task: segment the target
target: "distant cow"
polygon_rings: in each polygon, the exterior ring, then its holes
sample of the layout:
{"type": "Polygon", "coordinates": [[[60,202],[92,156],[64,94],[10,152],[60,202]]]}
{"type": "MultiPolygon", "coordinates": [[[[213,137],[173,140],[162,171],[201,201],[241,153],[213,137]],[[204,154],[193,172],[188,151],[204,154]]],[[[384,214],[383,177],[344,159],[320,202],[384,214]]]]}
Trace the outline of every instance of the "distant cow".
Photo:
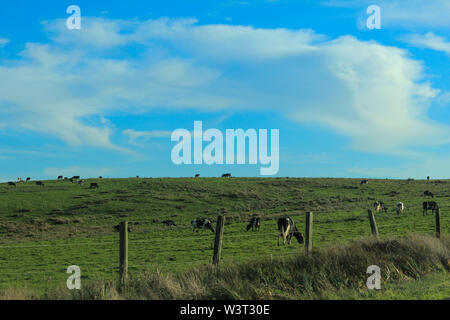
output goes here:
{"type": "Polygon", "coordinates": [[[63,178],[63,176],[58,176],[57,180],[62,180],[63,178]]]}
{"type": "Polygon", "coordinates": [[[277,223],[278,225],[278,247],[280,244],[280,238],[282,235],[283,239],[283,244],[286,244],[286,240],[288,240],[288,244],[291,244],[291,240],[292,236],[296,237],[297,240],[301,245],[304,241],[303,234],[298,231],[293,220],[291,218],[287,217],[285,218],[279,218],[277,223]]]}
{"type": "Polygon", "coordinates": [[[193,231],[197,231],[197,233],[199,229],[206,230],[204,229],[210,230],[214,233],[215,231],[210,221],[206,219],[196,219],[191,221],[192,227],[193,227],[193,231]]]}
{"type": "Polygon", "coordinates": [[[382,211],[380,212],[387,212],[388,210],[388,209],[383,202],[384,201],[377,201],[373,203],[373,205],[374,211],[378,212],[382,211]]]}
{"type": "Polygon", "coordinates": [[[161,222],[163,224],[167,226],[177,226],[175,222],[172,220],[165,220],[161,222]]]}
{"type": "Polygon", "coordinates": [[[8,182],[9,187],[10,186],[12,186],[16,187],[16,183],[12,182],[8,182]]]}
{"type": "Polygon", "coordinates": [[[94,189],[95,188],[99,188],[99,187],[98,183],[91,183],[89,188],[94,189]]]}
{"type": "Polygon", "coordinates": [[[28,182],[32,179],[29,177],[28,177],[26,178],[26,182],[28,182]]]}
{"type": "Polygon", "coordinates": [[[226,173],[221,176],[223,177],[231,177],[231,173],[226,173]]]}
{"type": "Polygon", "coordinates": [[[368,180],[362,180],[360,183],[361,185],[366,184],[368,184],[368,180]]]}
{"type": "Polygon", "coordinates": [[[80,185],[84,184],[85,183],[84,180],[79,180],[78,183],[80,185]]]}
{"type": "Polygon", "coordinates": [[[74,176],[70,179],[75,180],[76,180],[80,179],[80,176],[74,176]]]}
{"type": "Polygon", "coordinates": [[[431,192],[427,190],[425,191],[424,192],[424,196],[429,196],[433,198],[434,198],[434,194],[431,192]]]}
{"type": "Polygon", "coordinates": [[[430,176],[427,176],[427,181],[430,181],[430,176]]]}
{"type": "Polygon", "coordinates": [[[396,209],[397,215],[401,214],[401,212],[402,214],[405,208],[404,204],[402,202],[398,202],[396,205],[396,209]]]}
{"type": "Polygon", "coordinates": [[[249,231],[251,228],[252,230],[253,231],[259,231],[261,224],[261,218],[259,217],[252,217],[248,225],[247,226],[246,230],[249,231]]]}
{"type": "Polygon", "coordinates": [[[99,179],[103,179],[103,177],[101,176],[99,176],[99,179]]]}
{"type": "Polygon", "coordinates": [[[36,184],[37,185],[43,187],[44,185],[45,184],[41,181],[37,181],[36,184]]]}
{"type": "Polygon", "coordinates": [[[200,174],[196,174],[195,177],[196,178],[200,177],[200,174]]]}
{"type": "Polygon", "coordinates": [[[439,208],[436,202],[432,201],[425,201],[427,202],[423,202],[423,215],[427,215],[428,211],[428,210],[432,210],[432,213],[436,213],[434,212],[439,208]]]}
{"type": "Polygon", "coordinates": [[[23,182],[22,178],[18,177],[17,180],[17,182],[23,182]]]}

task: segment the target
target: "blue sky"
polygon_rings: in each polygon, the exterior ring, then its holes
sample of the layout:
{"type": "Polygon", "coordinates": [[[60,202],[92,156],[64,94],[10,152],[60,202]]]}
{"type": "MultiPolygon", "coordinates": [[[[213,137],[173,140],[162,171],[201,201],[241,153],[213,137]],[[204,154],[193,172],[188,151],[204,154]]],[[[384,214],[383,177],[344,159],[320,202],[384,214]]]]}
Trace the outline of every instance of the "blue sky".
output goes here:
{"type": "Polygon", "coordinates": [[[170,140],[170,133],[177,128],[192,130],[194,121],[202,120],[204,129],[280,129],[280,168],[277,176],[399,178],[450,177],[450,161],[450,2],[446,0],[375,1],[357,0],[291,1],[287,0],[193,1],[27,1],[0,2],[0,182],[29,176],[38,179],[54,178],[59,175],[120,177],[143,176],[164,177],[191,176],[198,172],[207,177],[229,172],[236,176],[259,176],[260,165],[173,165],[170,156],[175,143],[170,140]],[[381,8],[381,30],[370,30],[366,27],[367,7],[374,4],[381,8]],[[78,5],[81,9],[81,30],[68,30],[66,26],[68,5],[78,5]]]}

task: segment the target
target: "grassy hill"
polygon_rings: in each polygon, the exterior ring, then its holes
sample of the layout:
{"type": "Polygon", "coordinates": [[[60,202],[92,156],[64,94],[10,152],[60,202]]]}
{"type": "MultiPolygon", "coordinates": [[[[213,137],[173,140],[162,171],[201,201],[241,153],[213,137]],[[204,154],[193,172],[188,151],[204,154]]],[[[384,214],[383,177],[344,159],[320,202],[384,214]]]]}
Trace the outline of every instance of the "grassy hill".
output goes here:
{"type": "Polygon", "coordinates": [[[62,181],[45,181],[45,187],[36,186],[33,182],[19,184],[15,188],[4,183],[0,186],[0,288],[25,286],[42,291],[64,285],[67,278],[66,269],[71,265],[81,266],[83,283],[117,278],[118,264],[118,234],[112,227],[125,220],[129,221],[132,231],[129,236],[129,270],[131,274],[139,274],[143,271],[156,266],[163,272],[182,272],[211,262],[214,234],[210,232],[193,233],[190,223],[193,218],[209,218],[214,224],[219,213],[226,216],[222,256],[225,264],[234,265],[257,259],[277,259],[281,257],[294,257],[304,250],[303,245],[294,242],[289,246],[277,246],[276,219],[289,214],[296,222],[299,229],[304,230],[304,212],[314,211],[314,248],[324,248],[348,243],[355,239],[368,237],[370,233],[367,211],[375,200],[383,200],[390,209],[388,213],[377,213],[376,218],[381,238],[392,236],[404,236],[411,233],[434,235],[434,215],[422,216],[423,191],[430,190],[436,195],[434,199],[440,206],[442,231],[444,236],[449,234],[450,181],[370,180],[369,185],[360,185],[360,180],[352,179],[249,178],[235,178],[227,179],[211,178],[155,179],[87,179],[85,186],[62,181]],[[245,232],[245,226],[254,214],[261,215],[263,222],[260,232],[245,232]],[[403,215],[397,217],[394,208],[398,200],[404,202],[407,208],[403,215]],[[100,189],[88,189],[90,181],[99,183],[100,189]],[[173,221],[177,226],[166,226],[167,219],[173,221]]]}

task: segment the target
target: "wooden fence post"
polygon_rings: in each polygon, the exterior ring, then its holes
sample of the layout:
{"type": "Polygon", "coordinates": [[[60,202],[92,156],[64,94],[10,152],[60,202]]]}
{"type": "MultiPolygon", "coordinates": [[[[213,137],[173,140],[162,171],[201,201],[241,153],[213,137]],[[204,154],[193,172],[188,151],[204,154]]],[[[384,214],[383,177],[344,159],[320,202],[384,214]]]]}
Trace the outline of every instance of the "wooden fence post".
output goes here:
{"type": "Polygon", "coordinates": [[[214,248],[213,263],[215,265],[219,265],[220,261],[221,252],[222,246],[222,242],[224,225],[225,217],[223,216],[218,216],[215,238],[214,248]]]}
{"type": "Polygon", "coordinates": [[[369,209],[368,212],[369,219],[372,233],[373,236],[378,237],[378,231],[374,215],[372,211],[372,210],[369,209]]]}
{"type": "Polygon", "coordinates": [[[126,221],[120,223],[120,257],[119,275],[120,279],[120,283],[121,285],[125,284],[126,281],[128,277],[128,222],[126,221]]]}
{"type": "Polygon", "coordinates": [[[312,244],[313,224],[313,213],[311,212],[307,212],[306,215],[306,228],[305,233],[306,237],[305,244],[306,255],[310,255],[312,251],[312,244]]]}
{"type": "Polygon", "coordinates": [[[437,208],[435,215],[436,225],[436,237],[439,238],[440,238],[441,231],[440,218],[440,208],[437,208]]]}

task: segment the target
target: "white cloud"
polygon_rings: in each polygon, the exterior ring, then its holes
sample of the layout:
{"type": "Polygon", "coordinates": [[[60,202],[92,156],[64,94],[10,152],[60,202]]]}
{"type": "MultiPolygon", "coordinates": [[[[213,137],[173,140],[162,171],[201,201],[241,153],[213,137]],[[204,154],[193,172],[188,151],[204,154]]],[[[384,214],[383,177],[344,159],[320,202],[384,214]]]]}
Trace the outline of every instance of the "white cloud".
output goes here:
{"type": "Polygon", "coordinates": [[[151,131],[137,131],[133,129],[127,129],[122,131],[122,133],[130,138],[130,142],[132,143],[136,143],[136,141],[140,139],[144,141],[147,141],[152,138],[168,138],[170,137],[172,132],[170,131],[157,131],[159,130],[151,131]]]}
{"type": "Polygon", "coordinates": [[[445,39],[445,38],[438,36],[431,32],[429,32],[423,35],[417,34],[412,34],[404,36],[402,40],[414,46],[420,47],[443,52],[450,55],[450,42],[445,39]]]}
{"type": "Polygon", "coordinates": [[[0,39],[0,48],[3,47],[9,43],[10,41],[9,39],[1,38],[0,39]]]}
{"type": "MultiPolygon", "coordinates": [[[[304,124],[317,124],[350,138],[353,147],[357,150],[394,153],[408,146],[445,144],[449,142],[449,126],[431,120],[427,115],[429,105],[439,92],[425,81],[422,63],[409,57],[407,51],[346,36],[331,40],[310,30],[264,29],[247,26],[215,25],[198,25],[195,19],[159,19],[142,22],[100,19],[89,20],[84,18],[83,33],[70,38],[60,21],[46,23],[47,30],[51,30],[53,41],[48,44],[28,44],[19,61],[9,61],[0,66],[0,102],[3,124],[52,135],[74,145],[86,144],[98,147],[119,148],[110,141],[112,130],[106,121],[88,125],[84,119],[100,115],[147,112],[151,109],[244,110],[279,112],[291,120],[304,124]],[[139,47],[139,54],[126,54],[122,48],[126,43],[139,47]]],[[[127,131],[128,136],[139,138],[139,132],[127,131]]]]}
{"type": "Polygon", "coordinates": [[[389,26],[418,27],[442,27],[446,28],[450,27],[450,20],[447,15],[450,11],[450,1],[446,0],[379,0],[375,1],[371,0],[331,0],[321,2],[322,5],[338,7],[345,7],[360,8],[366,17],[365,9],[370,5],[375,4],[379,6],[381,10],[382,27],[389,26]]]}

